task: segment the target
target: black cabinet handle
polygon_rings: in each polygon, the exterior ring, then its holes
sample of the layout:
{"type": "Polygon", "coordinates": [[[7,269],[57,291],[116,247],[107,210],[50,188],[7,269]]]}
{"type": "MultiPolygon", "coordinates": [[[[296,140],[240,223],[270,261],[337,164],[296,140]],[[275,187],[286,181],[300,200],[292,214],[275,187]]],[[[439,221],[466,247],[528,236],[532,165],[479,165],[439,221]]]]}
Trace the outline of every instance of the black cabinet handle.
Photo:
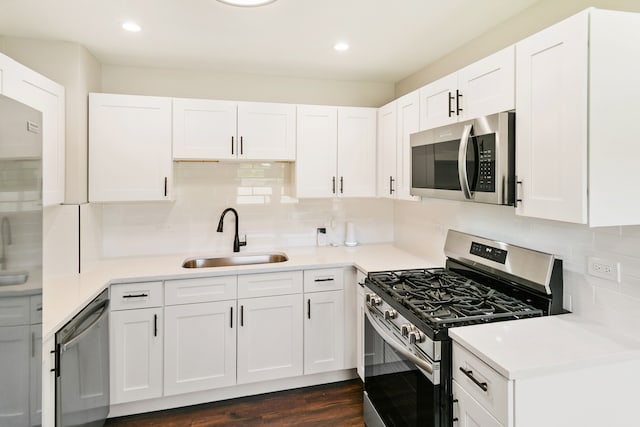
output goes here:
{"type": "Polygon", "coordinates": [[[243,305],[241,305],[240,314],[240,326],[243,327],[244,325],[244,320],[243,311],[244,313],[243,305]]]}
{"type": "Polygon", "coordinates": [[[336,178],[334,175],[332,178],[332,193],[335,194],[336,194],[336,178]]]}
{"type": "Polygon", "coordinates": [[[463,110],[460,106],[461,104],[460,99],[462,96],[462,94],[458,91],[460,90],[456,90],[456,115],[458,115],[458,117],[463,110]]]}
{"type": "Polygon", "coordinates": [[[309,298],[307,302],[308,319],[311,319],[311,302],[309,298]]]}
{"type": "Polygon", "coordinates": [[[314,279],[314,282],[323,282],[334,281],[334,278],[332,277],[328,277],[330,278],[318,278],[314,279]]]}
{"type": "Polygon", "coordinates": [[[241,135],[240,140],[240,154],[243,155],[243,138],[241,135]]]}
{"type": "Polygon", "coordinates": [[[343,177],[341,175],[340,180],[340,193],[343,194],[343,189],[344,185],[343,181],[343,177]]]}
{"type": "Polygon", "coordinates": [[[232,136],[231,139],[231,154],[234,155],[234,136],[232,136]]]}
{"type": "Polygon", "coordinates": [[[487,392],[488,388],[488,386],[486,382],[481,382],[476,379],[473,375],[473,372],[470,370],[466,370],[462,367],[459,367],[460,371],[464,373],[468,378],[472,380],[474,384],[475,384],[484,391],[487,392]]]}
{"type": "Polygon", "coordinates": [[[156,314],[154,314],[154,337],[157,337],[158,331],[158,315],[156,314]]]}
{"type": "Polygon", "coordinates": [[[233,306],[231,306],[230,309],[230,328],[233,328],[233,306]]]}
{"type": "Polygon", "coordinates": [[[146,293],[141,293],[139,294],[132,294],[124,295],[121,297],[127,299],[132,298],[142,298],[147,297],[150,295],[146,293]]]}
{"type": "Polygon", "coordinates": [[[451,93],[450,91],[448,94],[448,117],[451,117],[455,111],[453,110],[452,109],[452,102],[454,98],[451,93]]]}
{"type": "Polygon", "coordinates": [[[392,176],[390,176],[389,185],[390,191],[390,195],[392,195],[395,190],[394,191],[393,185],[394,181],[395,181],[392,176]]]}
{"type": "Polygon", "coordinates": [[[164,194],[165,198],[167,196],[167,192],[168,178],[166,177],[164,177],[164,194]]]}

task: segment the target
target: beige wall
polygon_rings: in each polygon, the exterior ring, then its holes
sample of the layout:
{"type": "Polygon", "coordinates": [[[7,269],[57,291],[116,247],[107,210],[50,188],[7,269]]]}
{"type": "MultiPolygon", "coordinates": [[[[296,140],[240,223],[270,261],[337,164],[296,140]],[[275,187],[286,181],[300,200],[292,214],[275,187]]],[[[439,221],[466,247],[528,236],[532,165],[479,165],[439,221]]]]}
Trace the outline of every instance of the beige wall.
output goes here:
{"type": "Polygon", "coordinates": [[[437,79],[457,70],[471,63],[512,44],[548,26],[591,6],[608,9],[640,12],[640,1],[636,0],[541,0],[521,13],[497,26],[458,49],[451,52],[437,61],[425,67],[395,84],[395,97],[399,97],[437,79]]]}
{"type": "Polygon", "coordinates": [[[363,82],[313,79],[230,73],[222,73],[200,70],[167,69],[118,66],[105,64],[102,68],[102,91],[109,93],[124,93],[131,94],[252,101],[378,107],[394,97],[394,85],[390,83],[363,82]]]}
{"type": "Polygon", "coordinates": [[[88,113],[87,94],[92,91],[100,91],[100,65],[93,55],[84,47],[75,43],[7,37],[0,37],[0,51],[28,67],[65,86],[66,112],[66,158],[65,203],[70,204],[86,203],[87,199],[87,117],[88,113]]]}

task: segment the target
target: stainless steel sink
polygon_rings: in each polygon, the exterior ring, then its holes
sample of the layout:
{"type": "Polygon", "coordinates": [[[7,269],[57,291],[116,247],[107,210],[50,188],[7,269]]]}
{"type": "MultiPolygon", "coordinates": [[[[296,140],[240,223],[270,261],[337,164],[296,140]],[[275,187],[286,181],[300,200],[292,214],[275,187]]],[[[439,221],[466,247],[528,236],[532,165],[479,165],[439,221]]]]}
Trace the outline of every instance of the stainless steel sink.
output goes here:
{"type": "Polygon", "coordinates": [[[28,272],[13,272],[11,273],[0,273],[0,286],[5,286],[18,285],[22,284],[26,282],[28,278],[28,272]]]}
{"type": "Polygon", "coordinates": [[[287,254],[282,253],[270,253],[266,254],[253,254],[206,258],[200,257],[189,258],[184,261],[182,265],[183,268],[204,268],[215,267],[234,266],[258,264],[280,263],[288,260],[287,254]]]}

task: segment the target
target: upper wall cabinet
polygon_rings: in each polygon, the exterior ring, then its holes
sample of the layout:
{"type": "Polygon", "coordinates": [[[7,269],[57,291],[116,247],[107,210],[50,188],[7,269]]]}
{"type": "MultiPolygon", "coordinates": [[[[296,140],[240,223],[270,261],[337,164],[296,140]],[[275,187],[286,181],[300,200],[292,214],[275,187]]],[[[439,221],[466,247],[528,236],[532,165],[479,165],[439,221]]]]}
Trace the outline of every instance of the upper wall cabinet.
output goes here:
{"type": "Polygon", "coordinates": [[[171,134],[171,98],[93,93],[89,95],[89,202],[155,201],[170,200],[172,177],[171,134]]]}
{"type": "Polygon", "coordinates": [[[378,109],[378,184],[377,188],[379,197],[407,200],[420,200],[410,195],[411,152],[410,143],[410,134],[419,131],[419,98],[418,91],[414,91],[378,109]]]}
{"type": "Polygon", "coordinates": [[[297,112],[297,149],[296,172],[296,190],[298,198],[345,197],[374,197],[376,192],[376,109],[368,108],[300,105],[297,112]]]}
{"type": "Polygon", "coordinates": [[[516,44],[517,100],[516,107],[518,196],[520,200],[516,212],[520,215],[601,226],[640,224],[640,200],[636,196],[640,173],[636,160],[640,154],[635,127],[640,109],[640,34],[640,14],[588,9],[516,44]]]}
{"type": "Polygon", "coordinates": [[[43,174],[43,206],[64,203],[65,176],[65,88],[4,55],[0,54],[0,93],[14,99],[42,112],[42,152],[43,174]]]}
{"type": "Polygon", "coordinates": [[[196,99],[173,99],[173,158],[177,160],[230,160],[234,159],[253,160],[269,160],[294,161],[296,156],[295,135],[296,106],[289,104],[239,102],[196,99]]]}
{"type": "Polygon", "coordinates": [[[494,113],[513,109],[515,104],[514,95],[514,47],[510,46],[470,65],[454,73],[433,82],[419,89],[420,105],[420,131],[494,113]]]}

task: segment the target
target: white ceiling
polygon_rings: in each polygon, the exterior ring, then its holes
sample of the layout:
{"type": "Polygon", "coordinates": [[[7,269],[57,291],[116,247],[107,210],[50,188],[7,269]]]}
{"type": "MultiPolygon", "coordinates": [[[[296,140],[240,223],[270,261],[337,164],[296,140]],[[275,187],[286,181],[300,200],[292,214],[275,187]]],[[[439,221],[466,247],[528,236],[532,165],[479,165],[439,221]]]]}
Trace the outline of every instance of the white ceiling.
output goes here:
{"type": "Polygon", "coordinates": [[[538,0],[280,0],[260,8],[245,8],[233,7],[214,0],[0,0],[0,35],[39,38],[77,42],[85,46],[104,64],[206,69],[228,72],[384,82],[395,82],[409,75],[533,4],[538,0]],[[125,20],[136,20],[142,27],[141,33],[127,33],[119,27],[125,20]],[[351,44],[351,49],[343,53],[334,52],[333,45],[339,39],[351,44]]]}

